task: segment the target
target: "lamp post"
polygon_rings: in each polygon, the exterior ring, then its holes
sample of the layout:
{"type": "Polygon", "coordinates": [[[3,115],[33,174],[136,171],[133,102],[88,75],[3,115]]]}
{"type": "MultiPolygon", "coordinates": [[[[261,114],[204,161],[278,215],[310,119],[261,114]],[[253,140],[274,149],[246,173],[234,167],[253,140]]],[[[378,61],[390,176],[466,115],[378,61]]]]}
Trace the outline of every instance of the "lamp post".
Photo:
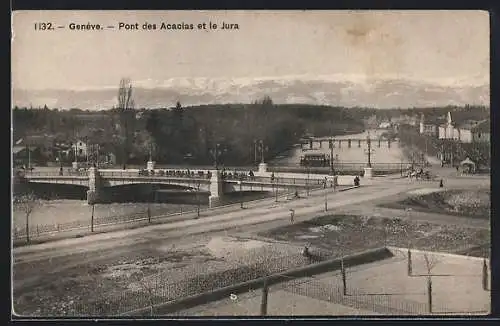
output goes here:
{"type": "Polygon", "coordinates": [[[328,196],[327,183],[327,179],[325,176],[324,183],[325,196],[324,200],[325,198],[324,206],[325,212],[328,211],[327,194],[328,196]]]}
{"type": "Polygon", "coordinates": [[[237,183],[238,183],[239,187],[240,203],[240,208],[242,209],[244,208],[243,204],[243,200],[242,185],[242,178],[240,175],[240,178],[237,183]]]}
{"type": "Polygon", "coordinates": [[[330,175],[334,176],[334,167],[333,162],[334,158],[333,147],[333,139],[332,137],[329,141],[330,153],[330,175]]]}
{"type": "Polygon", "coordinates": [[[259,144],[259,148],[261,156],[261,163],[265,163],[264,156],[265,153],[268,149],[268,147],[264,145],[264,141],[263,140],[259,140],[258,142],[259,144]]]}
{"type": "Polygon", "coordinates": [[[309,185],[310,173],[309,162],[306,162],[307,175],[306,184],[306,191],[308,197],[310,193],[309,192],[309,185]]]}
{"type": "Polygon", "coordinates": [[[253,140],[254,150],[254,165],[257,165],[257,145],[258,141],[255,139],[253,140]]]}
{"type": "Polygon", "coordinates": [[[91,232],[94,232],[94,217],[95,203],[92,203],[91,219],[91,232]]]}
{"type": "Polygon", "coordinates": [[[219,143],[217,143],[214,149],[210,150],[210,152],[213,156],[214,160],[214,166],[217,171],[218,169],[219,159],[222,154],[226,152],[226,149],[221,147],[223,146],[219,143]]]}
{"type": "Polygon", "coordinates": [[[200,216],[200,201],[199,197],[200,185],[200,181],[197,181],[197,190],[196,194],[197,206],[197,218],[201,217],[200,216]]]}
{"type": "Polygon", "coordinates": [[[371,156],[373,152],[371,145],[371,141],[369,133],[367,136],[367,148],[366,152],[368,159],[367,163],[367,167],[370,168],[372,167],[371,160],[371,156]]]}
{"type": "Polygon", "coordinates": [[[275,202],[278,202],[278,179],[276,176],[275,181],[275,202]]]}

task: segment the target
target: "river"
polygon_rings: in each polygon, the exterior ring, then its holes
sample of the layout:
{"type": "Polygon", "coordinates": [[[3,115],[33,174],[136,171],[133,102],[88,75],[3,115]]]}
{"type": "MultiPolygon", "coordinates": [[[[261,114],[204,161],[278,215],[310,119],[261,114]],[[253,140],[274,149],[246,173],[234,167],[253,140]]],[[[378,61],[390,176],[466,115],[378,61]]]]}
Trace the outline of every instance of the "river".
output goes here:
{"type": "MultiPolygon", "coordinates": [[[[92,212],[92,206],[87,204],[86,200],[81,200],[60,199],[58,200],[43,200],[38,202],[29,217],[29,222],[33,231],[36,225],[52,225],[81,222],[80,224],[90,223],[92,212]]],[[[196,209],[197,205],[187,204],[159,203],[111,203],[109,204],[96,204],[94,207],[94,218],[97,220],[103,218],[125,216],[137,214],[147,214],[148,206],[152,215],[157,215],[192,210],[196,209]]],[[[14,209],[13,214],[14,227],[25,229],[26,215],[22,209],[14,209]]],[[[208,206],[204,203],[199,206],[203,208],[208,206]]]]}

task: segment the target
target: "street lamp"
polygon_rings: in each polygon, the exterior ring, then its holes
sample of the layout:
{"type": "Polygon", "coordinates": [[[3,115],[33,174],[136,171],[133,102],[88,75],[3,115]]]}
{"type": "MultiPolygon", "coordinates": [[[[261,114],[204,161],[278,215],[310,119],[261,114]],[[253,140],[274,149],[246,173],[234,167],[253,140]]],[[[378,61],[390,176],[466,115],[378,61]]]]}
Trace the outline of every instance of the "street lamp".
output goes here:
{"type": "Polygon", "coordinates": [[[200,217],[200,201],[199,197],[200,185],[200,181],[197,181],[197,190],[196,194],[197,206],[197,218],[200,217]]]}
{"type": "Polygon", "coordinates": [[[221,149],[221,147],[222,147],[220,143],[218,143],[215,145],[215,149],[210,150],[210,152],[212,155],[214,159],[214,166],[217,171],[218,169],[219,157],[228,150],[224,149],[226,148],[221,149]]]}
{"type": "Polygon", "coordinates": [[[254,148],[254,165],[257,165],[257,145],[258,141],[255,139],[253,140],[254,148]]]}
{"type": "Polygon", "coordinates": [[[369,133],[367,136],[367,148],[366,153],[368,157],[367,167],[370,168],[372,167],[371,162],[371,156],[373,152],[371,145],[371,141],[369,133]]]}
{"type": "Polygon", "coordinates": [[[327,179],[325,176],[324,183],[325,196],[324,200],[325,198],[324,206],[325,212],[328,211],[327,194],[328,196],[327,183],[327,179]]]}
{"type": "Polygon", "coordinates": [[[333,139],[332,137],[329,141],[330,153],[330,175],[334,176],[334,167],[333,162],[334,158],[333,147],[333,139]]]}
{"type": "Polygon", "coordinates": [[[257,141],[259,142],[259,148],[261,156],[261,163],[265,163],[264,156],[265,151],[268,151],[269,148],[266,146],[264,146],[264,141],[262,140],[257,141]]]}
{"type": "Polygon", "coordinates": [[[278,202],[278,179],[276,176],[275,181],[275,202],[278,202]]]}
{"type": "Polygon", "coordinates": [[[241,209],[245,208],[243,206],[243,201],[242,184],[242,178],[240,175],[240,179],[237,182],[239,186],[240,202],[240,207],[241,209]]]}
{"type": "Polygon", "coordinates": [[[305,163],[306,163],[307,174],[306,185],[306,191],[308,197],[310,193],[309,192],[309,183],[310,173],[309,162],[306,161],[305,163]]]}

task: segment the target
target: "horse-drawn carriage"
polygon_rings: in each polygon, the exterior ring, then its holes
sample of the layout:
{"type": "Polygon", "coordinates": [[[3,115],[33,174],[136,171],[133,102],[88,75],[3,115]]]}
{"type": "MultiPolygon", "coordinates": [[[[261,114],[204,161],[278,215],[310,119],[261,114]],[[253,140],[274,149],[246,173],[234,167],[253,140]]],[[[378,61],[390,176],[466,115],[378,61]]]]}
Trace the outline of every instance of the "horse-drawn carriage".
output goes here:
{"type": "Polygon", "coordinates": [[[419,169],[408,170],[407,175],[408,178],[418,180],[431,180],[435,179],[436,176],[432,175],[430,171],[429,170],[425,170],[421,168],[417,168],[419,169]]]}

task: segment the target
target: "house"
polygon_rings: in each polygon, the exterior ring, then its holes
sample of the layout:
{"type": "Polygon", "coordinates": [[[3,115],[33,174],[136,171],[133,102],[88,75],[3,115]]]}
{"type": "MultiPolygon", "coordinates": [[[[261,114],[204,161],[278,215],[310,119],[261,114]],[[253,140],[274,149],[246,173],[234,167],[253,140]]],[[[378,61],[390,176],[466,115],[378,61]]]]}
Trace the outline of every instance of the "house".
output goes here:
{"type": "Polygon", "coordinates": [[[428,120],[425,119],[424,114],[421,114],[421,116],[419,126],[419,132],[420,134],[429,136],[436,137],[438,136],[438,121],[434,119],[428,120]]]}
{"type": "Polygon", "coordinates": [[[72,144],[71,147],[72,151],[75,153],[77,153],[77,156],[81,157],[82,156],[86,156],[88,151],[88,146],[86,142],[82,140],[78,140],[72,144]]]}
{"type": "Polygon", "coordinates": [[[455,140],[463,143],[484,142],[490,142],[490,124],[489,119],[487,119],[480,121],[469,120],[459,124],[453,122],[452,117],[450,112],[448,112],[447,117],[446,123],[439,126],[438,139],[446,139],[455,140]]]}
{"type": "Polygon", "coordinates": [[[17,157],[28,157],[28,151],[32,160],[40,162],[51,160],[53,157],[53,149],[54,137],[49,135],[34,135],[30,136],[26,136],[17,140],[14,144],[13,149],[13,154],[17,157]]]}
{"type": "Polygon", "coordinates": [[[490,130],[490,120],[488,119],[484,120],[473,127],[471,131],[472,135],[472,142],[490,142],[491,135],[490,130]]]}

